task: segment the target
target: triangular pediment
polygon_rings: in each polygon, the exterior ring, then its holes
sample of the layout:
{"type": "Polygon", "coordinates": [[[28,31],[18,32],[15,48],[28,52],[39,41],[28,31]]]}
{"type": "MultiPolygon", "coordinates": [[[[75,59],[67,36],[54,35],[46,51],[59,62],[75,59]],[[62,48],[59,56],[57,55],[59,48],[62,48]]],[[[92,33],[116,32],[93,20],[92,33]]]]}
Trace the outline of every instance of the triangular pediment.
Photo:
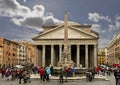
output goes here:
{"type": "MultiPolygon", "coordinates": [[[[63,39],[64,37],[64,26],[62,25],[55,28],[52,28],[49,30],[40,34],[32,39],[34,40],[47,39],[63,39]]],[[[94,39],[98,38],[98,36],[88,33],[78,28],[72,27],[73,26],[68,26],[68,39],[92,39],[96,38],[94,39]]]]}

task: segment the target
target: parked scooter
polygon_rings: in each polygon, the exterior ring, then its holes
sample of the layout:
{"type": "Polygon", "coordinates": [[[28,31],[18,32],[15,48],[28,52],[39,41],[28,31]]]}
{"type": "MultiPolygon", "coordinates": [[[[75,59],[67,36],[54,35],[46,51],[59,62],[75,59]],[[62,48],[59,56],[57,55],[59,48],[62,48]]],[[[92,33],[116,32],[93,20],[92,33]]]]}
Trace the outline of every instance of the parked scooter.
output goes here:
{"type": "Polygon", "coordinates": [[[92,81],[94,78],[95,74],[92,70],[88,70],[86,73],[86,77],[87,81],[92,81]]]}

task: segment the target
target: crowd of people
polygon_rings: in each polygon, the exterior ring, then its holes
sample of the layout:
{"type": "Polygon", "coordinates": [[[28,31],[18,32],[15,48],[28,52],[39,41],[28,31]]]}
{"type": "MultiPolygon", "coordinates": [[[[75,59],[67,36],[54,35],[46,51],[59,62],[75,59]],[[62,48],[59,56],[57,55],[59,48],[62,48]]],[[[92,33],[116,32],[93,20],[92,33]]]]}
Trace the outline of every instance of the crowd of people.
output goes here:
{"type": "MultiPolygon", "coordinates": [[[[41,83],[42,82],[46,81],[50,82],[50,79],[51,75],[54,75],[53,72],[54,74],[53,70],[53,66],[49,65],[51,66],[42,67],[41,65],[41,67],[31,66],[25,66],[22,68],[18,68],[11,66],[6,67],[4,66],[0,68],[1,77],[4,78],[6,78],[6,80],[13,80],[18,79],[20,85],[22,82],[25,83],[31,82],[31,78],[30,80],[31,74],[39,74],[40,76],[41,83]]],[[[63,82],[65,76],[65,81],[67,81],[67,77],[74,77],[75,75],[76,70],[75,67],[63,67],[65,68],[61,68],[59,71],[59,77],[60,83],[64,83],[63,82]]],[[[113,71],[112,69],[108,68],[104,68],[104,69],[99,66],[98,66],[93,69],[88,71],[90,71],[94,73],[95,76],[95,74],[100,75],[111,75],[111,74],[113,71]]],[[[116,81],[116,85],[119,85],[120,83],[120,70],[116,70],[118,71],[114,71],[114,76],[115,76],[116,81]]]]}
{"type": "MultiPolygon", "coordinates": [[[[41,67],[33,66],[23,66],[22,68],[12,67],[14,66],[9,66],[5,67],[7,66],[2,66],[0,69],[1,77],[6,79],[7,80],[13,80],[18,79],[20,85],[23,81],[23,83],[31,82],[31,78],[30,80],[31,74],[39,74],[40,76],[40,80],[44,82],[45,81],[50,81],[51,74],[52,76],[53,74],[53,66],[49,65],[51,66],[42,67],[41,65],[41,67]]],[[[67,68],[69,67],[63,67],[65,68],[61,68],[59,71],[59,75],[60,83],[63,83],[63,78],[65,75],[65,79],[66,81],[68,76],[69,77],[75,76],[75,67],[70,68],[72,67],[67,68]]]]}
{"type": "MultiPolygon", "coordinates": [[[[41,82],[42,81],[50,81],[50,76],[53,75],[53,66],[48,66],[50,67],[40,67],[37,69],[40,75],[41,82]]],[[[69,67],[63,67],[65,68],[61,68],[58,73],[59,73],[59,77],[60,83],[63,83],[63,77],[65,77],[65,81],[67,81],[67,77],[70,77],[75,76],[75,67],[70,68],[72,67],[67,68],[69,67]]]]}
{"type": "Polygon", "coordinates": [[[12,80],[19,79],[19,83],[21,84],[21,80],[23,80],[24,84],[25,83],[29,82],[27,81],[31,82],[30,78],[31,70],[27,68],[29,67],[25,66],[24,68],[19,68],[11,66],[7,66],[6,68],[6,66],[2,66],[0,69],[1,76],[2,78],[6,78],[6,80],[12,80]]]}
{"type": "Polygon", "coordinates": [[[108,68],[109,67],[102,69],[102,67],[101,69],[99,65],[97,68],[96,66],[96,71],[98,75],[106,75],[104,76],[109,75],[110,76],[113,72],[115,80],[115,85],[120,85],[120,67],[118,66],[116,67],[112,66],[114,67],[110,67],[108,68]],[[113,68],[113,69],[112,70],[112,68],[113,68]]]}
{"type": "Polygon", "coordinates": [[[8,67],[4,66],[3,66],[0,68],[1,78],[5,78],[7,80],[13,80],[18,79],[20,85],[23,81],[23,83],[31,82],[31,78],[30,80],[31,76],[31,74],[40,74],[40,77],[41,81],[50,81],[50,77],[53,72],[53,66],[39,67],[33,65],[31,66],[24,65],[24,67],[23,65],[21,69],[21,67],[19,68],[20,67],[6,66],[8,67]]]}
{"type": "Polygon", "coordinates": [[[97,66],[95,69],[97,73],[95,74],[107,76],[105,75],[111,75],[111,74],[114,70],[111,69],[111,67],[105,67],[97,66]]]}

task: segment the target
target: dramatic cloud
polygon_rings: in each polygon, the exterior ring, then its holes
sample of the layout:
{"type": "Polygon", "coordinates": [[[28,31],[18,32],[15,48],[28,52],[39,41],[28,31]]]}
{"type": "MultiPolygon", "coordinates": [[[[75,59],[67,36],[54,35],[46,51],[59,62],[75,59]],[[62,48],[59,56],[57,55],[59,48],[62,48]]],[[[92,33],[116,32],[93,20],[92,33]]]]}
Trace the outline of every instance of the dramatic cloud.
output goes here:
{"type": "Polygon", "coordinates": [[[55,20],[53,16],[48,16],[44,18],[44,22],[43,25],[46,26],[54,25],[56,21],[56,23],[62,22],[60,20],[56,19],[55,20]]]}
{"type": "Polygon", "coordinates": [[[93,24],[92,26],[92,30],[93,30],[99,33],[104,33],[106,31],[102,29],[101,25],[97,24],[93,24]]]}
{"type": "Polygon", "coordinates": [[[116,16],[115,19],[115,23],[113,24],[109,24],[108,27],[109,32],[113,31],[118,30],[120,29],[120,16],[116,16]]]}
{"type": "MultiPolygon", "coordinates": [[[[54,18],[53,15],[48,15],[45,16],[45,10],[44,6],[42,5],[36,5],[31,9],[25,6],[20,5],[16,0],[0,0],[0,16],[4,16],[11,17],[11,21],[17,25],[21,26],[25,26],[30,28],[34,28],[40,31],[41,31],[41,27],[44,25],[45,26],[52,25],[56,24],[60,22],[60,20],[54,18]]],[[[50,14],[49,13],[47,13],[46,14],[50,14]]],[[[27,0],[23,0],[25,1],[27,0]]],[[[51,14],[53,13],[50,13],[51,14]]]]}
{"type": "Polygon", "coordinates": [[[109,30],[108,28],[108,30],[109,32],[115,30],[116,30],[116,26],[114,25],[108,25],[109,30]]]}
{"type": "Polygon", "coordinates": [[[30,9],[27,7],[21,5],[15,0],[0,0],[0,16],[5,16],[12,17],[21,16],[25,16],[30,13],[30,9]]]}
{"type": "Polygon", "coordinates": [[[116,16],[116,24],[115,25],[117,26],[115,27],[120,29],[120,16],[116,16]]]}
{"type": "Polygon", "coordinates": [[[111,22],[111,19],[107,16],[102,16],[97,13],[88,13],[88,19],[95,22],[99,22],[100,20],[104,20],[110,22],[111,22]]]}
{"type": "Polygon", "coordinates": [[[16,25],[30,27],[28,28],[33,28],[39,31],[43,30],[42,29],[41,27],[43,24],[43,18],[37,17],[31,18],[33,17],[28,17],[23,19],[19,19],[13,18],[12,20],[16,25]]]}
{"type": "Polygon", "coordinates": [[[108,45],[107,44],[112,40],[107,38],[102,38],[100,39],[99,40],[99,47],[101,48],[105,48],[103,47],[108,45]]]}

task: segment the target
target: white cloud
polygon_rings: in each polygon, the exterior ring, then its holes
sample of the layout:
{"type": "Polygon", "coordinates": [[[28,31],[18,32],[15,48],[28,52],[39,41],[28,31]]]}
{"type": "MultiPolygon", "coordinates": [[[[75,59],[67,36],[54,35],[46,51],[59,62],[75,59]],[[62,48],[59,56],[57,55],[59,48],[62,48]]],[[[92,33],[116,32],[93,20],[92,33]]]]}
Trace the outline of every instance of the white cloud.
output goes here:
{"type": "Polygon", "coordinates": [[[120,16],[116,16],[116,24],[115,22],[116,28],[120,28],[120,16]]]}
{"type": "MultiPolygon", "coordinates": [[[[44,6],[42,5],[36,5],[31,9],[25,6],[21,5],[15,0],[0,0],[0,16],[4,16],[11,17],[11,21],[17,25],[21,26],[25,26],[30,28],[34,28],[40,31],[41,31],[41,27],[44,25],[52,25],[56,24],[60,22],[60,20],[59,20],[55,18],[54,18],[52,13],[46,13],[48,15],[45,15],[45,10],[44,6]]],[[[25,1],[27,0],[23,0],[25,1]]]]}
{"type": "Polygon", "coordinates": [[[109,30],[108,28],[108,30],[109,32],[115,30],[116,30],[116,26],[112,25],[108,25],[109,30]]]}
{"type": "Polygon", "coordinates": [[[23,0],[25,2],[28,0],[23,0]]]}
{"type": "Polygon", "coordinates": [[[26,17],[32,17],[30,16],[35,17],[40,17],[44,16],[45,12],[45,9],[43,5],[35,5],[33,8],[32,13],[26,17]]]}
{"type": "Polygon", "coordinates": [[[60,20],[56,19],[55,20],[53,16],[48,16],[44,18],[44,22],[43,25],[46,26],[54,25],[56,21],[56,23],[62,22],[60,20]]]}
{"type": "Polygon", "coordinates": [[[92,26],[92,30],[93,30],[99,33],[104,33],[106,31],[102,29],[101,25],[97,24],[93,24],[92,26]]]}
{"type": "Polygon", "coordinates": [[[112,31],[119,30],[120,28],[120,16],[116,16],[115,19],[115,24],[109,24],[108,27],[110,29],[107,29],[111,32],[112,31]]]}
{"type": "Polygon", "coordinates": [[[43,24],[43,18],[39,17],[26,17],[28,18],[18,19],[14,18],[10,21],[13,21],[16,25],[30,27],[28,28],[33,28],[39,31],[43,30],[41,28],[41,27],[43,24]]]}
{"type": "Polygon", "coordinates": [[[30,13],[30,9],[28,7],[20,5],[16,0],[0,0],[0,15],[3,16],[13,17],[18,16],[24,16],[30,13]]]}
{"type": "Polygon", "coordinates": [[[103,38],[99,39],[99,48],[104,48],[111,40],[107,38],[103,38]]]}
{"type": "Polygon", "coordinates": [[[88,13],[88,19],[95,22],[99,22],[100,20],[104,20],[110,22],[111,22],[111,19],[107,16],[102,16],[97,13],[88,13]]]}

